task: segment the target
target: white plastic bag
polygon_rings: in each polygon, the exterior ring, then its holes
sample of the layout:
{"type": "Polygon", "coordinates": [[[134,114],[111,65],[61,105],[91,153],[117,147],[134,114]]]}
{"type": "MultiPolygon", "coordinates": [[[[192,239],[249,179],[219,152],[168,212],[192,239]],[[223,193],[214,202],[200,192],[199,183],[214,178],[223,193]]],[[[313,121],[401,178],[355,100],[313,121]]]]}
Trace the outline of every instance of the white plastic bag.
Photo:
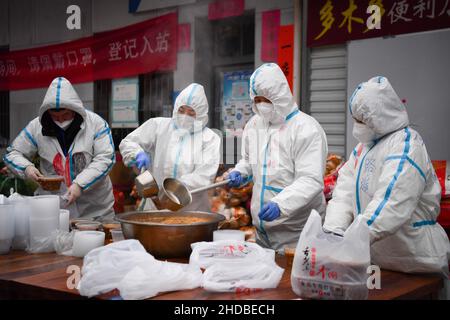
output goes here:
{"type": "Polygon", "coordinates": [[[57,230],[55,234],[54,242],[53,243],[55,252],[60,255],[72,256],[72,251],[74,239],[75,231],[69,232],[62,230],[57,230]]]}
{"type": "Polygon", "coordinates": [[[276,288],[281,280],[284,270],[274,262],[251,262],[231,263],[217,263],[207,268],[203,275],[202,287],[207,291],[220,292],[244,292],[247,290],[258,290],[276,288]]]}
{"type": "Polygon", "coordinates": [[[276,288],[281,280],[284,270],[275,263],[274,256],[274,251],[263,248],[257,244],[243,241],[229,240],[220,240],[212,242],[199,242],[191,245],[193,250],[190,257],[190,264],[205,269],[203,276],[202,286],[205,290],[217,292],[241,292],[247,290],[256,290],[272,288],[276,288]]]}
{"type": "Polygon", "coordinates": [[[162,292],[192,289],[199,287],[202,279],[202,273],[200,269],[191,265],[185,264],[166,262],[155,260],[155,263],[147,266],[137,266],[127,273],[117,287],[123,299],[132,300],[143,299],[152,297],[162,292]]]}
{"type": "Polygon", "coordinates": [[[295,293],[303,298],[326,299],[367,299],[368,294],[367,281],[368,276],[367,269],[370,264],[370,241],[368,225],[363,218],[358,217],[346,231],[342,237],[331,233],[325,233],[322,228],[321,218],[317,211],[313,210],[302,232],[297,246],[292,269],[291,278],[292,287],[295,293]]]}
{"type": "Polygon", "coordinates": [[[29,244],[26,250],[29,253],[45,253],[54,252],[54,244],[58,230],[54,230],[49,236],[41,236],[43,237],[35,236],[30,236],[29,244]]]}
{"type": "Polygon", "coordinates": [[[245,265],[245,264],[260,261],[265,261],[274,262],[274,255],[257,244],[243,241],[229,240],[219,240],[221,241],[209,242],[199,242],[191,244],[192,251],[189,263],[198,266],[203,269],[206,269],[211,266],[218,263],[239,263],[245,265]]]}
{"type": "Polygon", "coordinates": [[[93,250],[85,256],[82,271],[82,277],[79,283],[79,290],[81,295],[90,297],[105,293],[115,289],[119,289],[121,296],[125,299],[142,299],[154,296],[161,292],[188,289],[192,289],[200,286],[202,274],[200,269],[196,267],[184,264],[170,263],[156,260],[153,256],[146,252],[144,247],[136,240],[126,240],[117,242],[93,250]]]}

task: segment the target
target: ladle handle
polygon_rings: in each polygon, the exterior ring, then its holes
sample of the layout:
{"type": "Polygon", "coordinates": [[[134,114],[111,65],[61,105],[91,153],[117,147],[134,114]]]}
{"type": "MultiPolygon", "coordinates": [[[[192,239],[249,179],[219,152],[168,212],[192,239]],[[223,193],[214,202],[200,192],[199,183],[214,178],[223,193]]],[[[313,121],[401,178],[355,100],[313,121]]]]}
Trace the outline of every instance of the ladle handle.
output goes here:
{"type": "MultiPolygon", "coordinates": [[[[226,179],[226,180],[207,186],[192,190],[191,192],[190,190],[191,195],[217,187],[224,186],[222,185],[227,185],[230,181],[230,179],[226,179]]],[[[248,178],[248,177],[249,176],[245,175],[241,177],[245,180],[249,179],[248,178]]],[[[247,181],[240,186],[241,187],[247,184],[250,181],[247,181]]]]}
{"type": "Polygon", "coordinates": [[[227,185],[229,183],[230,179],[227,179],[221,182],[215,183],[211,185],[203,187],[190,191],[191,194],[194,194],[211,189],[217,187],[224,186],[222,185],[227,185]]]}

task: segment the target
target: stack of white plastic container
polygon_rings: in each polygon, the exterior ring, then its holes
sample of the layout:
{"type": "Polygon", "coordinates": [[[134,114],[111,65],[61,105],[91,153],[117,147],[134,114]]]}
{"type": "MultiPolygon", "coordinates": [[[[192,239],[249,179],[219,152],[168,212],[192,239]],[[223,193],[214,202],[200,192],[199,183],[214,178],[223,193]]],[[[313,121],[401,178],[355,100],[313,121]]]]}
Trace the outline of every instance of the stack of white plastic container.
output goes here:
{"type": "Polygon", "coordinates": [[[50,252],[54,251],[53,240],[56,230],[61,229],[68,232],[69,214],[67,210],[60,210],[60,201],[58,196],[52,195],[29,197],[25,197],[15,194],[8,198],[2,197],[0,204],[0,254],[5,254],[9,253],[11,249],[18,250],[26,250],[30,252],[50,252]]]}
{"type": "Polygon", "coordinates": [[[29,218],[30,228],[30,243],[28,252],[50,252],[54,251],[53,240],[52,236],[55,231],[59,229],[60,209],[59,197],[55,195],[47,195],[43,196],[36,196],[30,199],[32,207],[29,218]]]}

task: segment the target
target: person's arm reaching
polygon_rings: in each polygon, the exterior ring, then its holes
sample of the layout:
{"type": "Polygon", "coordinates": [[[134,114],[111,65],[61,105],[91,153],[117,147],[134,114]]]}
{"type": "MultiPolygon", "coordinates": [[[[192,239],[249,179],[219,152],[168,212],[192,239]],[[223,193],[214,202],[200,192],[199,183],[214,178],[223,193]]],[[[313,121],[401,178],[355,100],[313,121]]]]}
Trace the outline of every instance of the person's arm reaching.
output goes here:
{"type": "Polygon", "coordinates": [[[158,124],[157,119],[149,119],[143,124],[125,137],[120,143],[119,148],[121,154],[124,162],[126,166],[131,167],[136,165],[136,159],[138,154],[142,154],[143,151],[147,153],[153,148],[156,143],[156,133],[158,129],[158,124]]]}
{"type": "Polygon", "coordinates": [[[370,228],[371,243],[393,234],[402,226],[410,220],[426,184],[426,177],[424,173],[427,165],[427,157],[426,152],[422,146],[415,143],[409,143],[407,137],[405,143],[393,146],[392,154],[385,159],[378,182],[378,187],[371,201],[368,205],[363,213],[370,228]]]}
{"type": "Polygon", "coordinates": [[[323,192],[323,177],[327,152],[327,141],[320,133],[315,130],[309,130],[308,135],[302,137],[293,144],[293,156],[295,175],[295,181],[270,200],[276,203],[279,207],[282,215],[289,215],[297,210],[306,206],[321,192],[323,192]]]}
{"type": "Polygon", "coordinates": [[[191,190],[202,187],[210,185],[214,180],[216,176],[219,165],[220,159],[220,138],[213,132],[210,141],[204,143],[202,153],[201,163],[195,165],[195,169],[192,173],[186,174],[180,177],[180,180],[191,190]]]}
{"type": "Polygon", "coordinates": [[[4,161],[12,173],[22,178],[27,177],[36,181],[39,176],[42,176],[38,169],[34,167],[34,165],[31,161],[38,151],[38,147],[36,139],[32,134],[34,127],[36,124],[33,120],[22,130],[13,142],[7,149],[7,151],[3,158],[4,161]]]}
{"type": "Polygon", "coordinates": [[[93,154],[93,158],[86,168],[77,175],[73,182],[83,190],[89,189],[110,172],[115,162],[115,150],[110,129],[107,123],[105,121],[102,125],[98,125],[96,129],[96,133],[94,137],[93,154]]]}

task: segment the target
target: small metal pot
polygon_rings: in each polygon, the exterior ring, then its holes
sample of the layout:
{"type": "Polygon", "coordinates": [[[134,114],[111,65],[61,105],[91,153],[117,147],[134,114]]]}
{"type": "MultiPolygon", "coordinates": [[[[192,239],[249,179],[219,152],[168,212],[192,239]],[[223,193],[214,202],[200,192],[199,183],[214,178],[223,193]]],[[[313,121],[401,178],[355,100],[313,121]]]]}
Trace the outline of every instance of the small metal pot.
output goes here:
{"type": "Polygon", "coordinates": [[[160,207],[173,211],[177,211],[184,207],[188,205],[192,202],[192,196],[185,184],[178,180],[173,178],[167,178],[164,180],[158,195],[160,207]]]}
{"type": "Polygon", "coordinates": [[[149,170],[144,170],[140,175],[135,178],[135,183],[138,194],[143,198],[149,198],[153,196],[158,195],[159,189],[158,185],[152,174],[151,174],[149,170]]]}
{"type": "Polygon", "coordinates": [[[209,190],[213,188],[222,186],[227,185],[230,180],[229,179],[203,187],[195,189],[190,191],[185,184],[178,180],[173,178],[166,178],[163,182],[162,188],[160,190],[158,195],[160,207],[173,211],[177,211],[186,206],[192,203],[192,195],[198,193],[209,190]]]}

